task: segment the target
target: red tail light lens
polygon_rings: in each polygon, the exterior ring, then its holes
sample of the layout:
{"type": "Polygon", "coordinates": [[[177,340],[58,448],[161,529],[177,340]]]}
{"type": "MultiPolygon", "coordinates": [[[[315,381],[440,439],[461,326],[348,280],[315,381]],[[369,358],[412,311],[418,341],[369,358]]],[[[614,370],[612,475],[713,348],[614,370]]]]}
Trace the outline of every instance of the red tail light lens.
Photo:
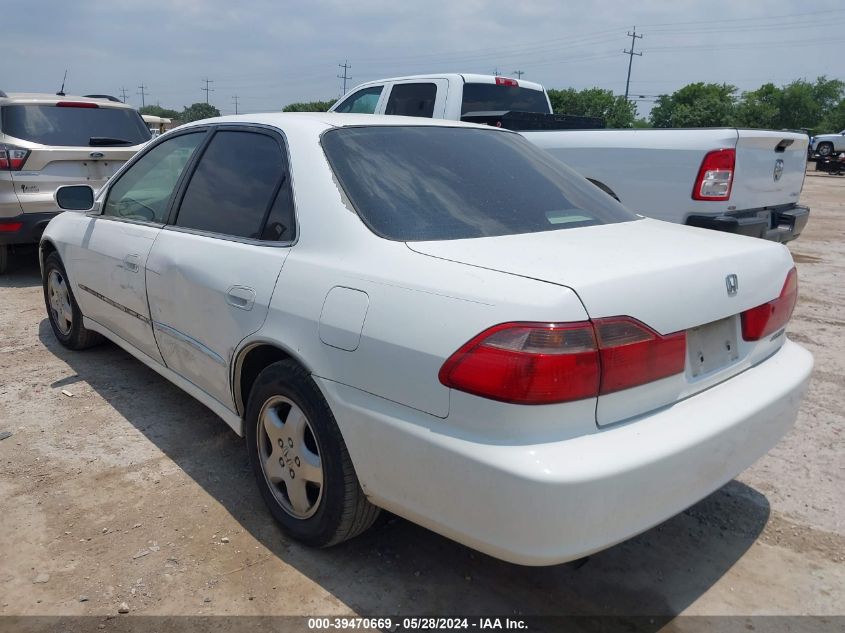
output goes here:
{"type": "Polygon", "coordinates": [[[64,107],[87,108],[99,108],[99,104],[91,102],[67,101],[56,102],[56,107],[64,107]]]}
{"type": "Polygon", "coordinates": [[[629,317],[614,317],[614,318],[594,320],[600,350],[601,368],[601,377],[600,394],[606,394],[644,384],[682,372],[685,366],[686,354],[686,335],[684,331],[662,336],[638,321],[629,317]]]}
{"type": "Polygon", "coordinates": [[[524,404],[544,404],[577,400],[596,395],[599,384],[599,362],[592,324],[588,322],[562,324],[556,323],[506,323],[486,330],[464,345],[448,359],[439,372],[440,382],[446,386],[487,398],[506,402],[524,404]]]}
{"type": "Polygon", "coordinates": [[[29,150],[9,145],[0,145],[0,169],[6,170],[17,171],[21,170],[30,152],[29,150]]]}
{"type": "Polygon", "coordinates": [[[640,385],[683,371],[685,363],[685,332],[662,336],[631,317],[615,317],[594,322],[558,323],[506,323],[486,330],[464,345],[448,359],[439,372],[440,382],[446,386],[486,398],[517,404],[546,404],[574,401],[640,385]]]}
{"type": "Polygon", "coordinates": [[[496,76],[495,81],[496,85],[506,86],[513,87],[518,87],[519,85],[517,80],[510,78],[496,76]]]}
{"type": "Polygon", "coordinates": [[[790,319],[797,301],[798,291],[798,283],[797,270],[793,267],[788,274],[780,294],[777,299],[747,310],[741,313],[741,322],[743,339],[747,341],[757,341],[784,327],[790,319]]]}
{"type": "Polygon", "coordinates": [[[724,201],[730,198],[733,176],[735,168],[735,149],[729,148],[709,152],[702,161],[693,189],[692,198],[698,200],[724,201]]]}
{"type": "Polygon", "coordinates": [[[22,222],[12,222],[10,223],[0,223],[0,232],[15,232],[19,230],[22,226],[22,222]]]}

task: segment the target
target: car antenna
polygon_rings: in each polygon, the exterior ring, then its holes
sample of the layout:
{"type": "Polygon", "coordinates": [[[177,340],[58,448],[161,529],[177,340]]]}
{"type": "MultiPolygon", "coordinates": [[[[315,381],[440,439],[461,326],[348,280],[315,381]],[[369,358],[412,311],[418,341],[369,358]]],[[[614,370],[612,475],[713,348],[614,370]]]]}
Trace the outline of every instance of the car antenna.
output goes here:
{"type": "Polygon", "coordinates": [[[65,92],[64,91],[67,74],[67,70],[66,68],[64,75],[62,83],[60,90],[56,93],[59,96],[65,96],[65,92]]]}

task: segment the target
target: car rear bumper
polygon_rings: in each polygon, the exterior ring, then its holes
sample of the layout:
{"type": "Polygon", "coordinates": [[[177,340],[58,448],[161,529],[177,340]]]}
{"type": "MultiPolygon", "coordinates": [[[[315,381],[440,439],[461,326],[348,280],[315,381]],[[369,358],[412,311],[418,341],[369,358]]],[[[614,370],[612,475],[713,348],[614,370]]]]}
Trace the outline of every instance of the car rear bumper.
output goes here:
{"type": "Polygon", "coordinates": [[[24,213],[16,216],[0,218],[0,244],[21,244],[38,243],[44,230],[51,219],[60,212],[42,212],[40,213],[24,213]]]}
{"type": "Polygon", "coordinates": [[[631,421],[568,440],[526,445],[484,442],[455,430],[449,423],[334,382],[316,378],[332,406],[364,490],[375,504],[485,553],[521,565],[549,565],[576,559],[618,543],[666,520],[718,489],[772,448],[793,424],[814,363],[810,352],[787,340],[780,350],[764,362],[704,392],[631,421]]]}
{"type": "Polygon", "coordinates": [[[694,226],[761,238],[783,243],[790,241],[798,237],[807,223],[810,211],[808,207],[795,205],[776,209],[768,209],[760,211],[747,211],[713,216],[699,215],[692,215],[687,218],[686,224],[694,226]]]}

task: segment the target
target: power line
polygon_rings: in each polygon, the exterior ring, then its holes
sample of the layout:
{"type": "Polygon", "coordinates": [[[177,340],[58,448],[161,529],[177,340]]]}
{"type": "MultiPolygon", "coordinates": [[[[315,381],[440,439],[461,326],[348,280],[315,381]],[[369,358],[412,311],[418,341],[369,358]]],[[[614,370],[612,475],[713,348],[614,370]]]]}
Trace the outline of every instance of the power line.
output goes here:
{"type": "Polygon", "coordinates": [[[345,96],[347,89],[347,80],[352,78],[348,74],[348,70],[352,68],[348,63],[348,59],[342,64],[338,64],[338,68],[339,67],[343,69],[343,75],[337,75],[337,77],[343,80],[343,93],[345,96]]]}
{"type": "Polygon", "coordinates": [[[210,92],[214,91],[214,88],[210,88],[210,84],[215,82],[205,77],[202,81],[205,83],[205,87],[200,89],[206,93],[206,103],[209,104],[209,96],[210,92]]]}
{"type": "Polygon", "coordinates": [[[120,91],[122,95],[122,102],[125,103],[127,98],[127,90],[125,87],[121,87],[120,90],[120,91]]]}
{"type": "Polygon", "coordinates": [[[642,56],[642,52],[636,53],[635,50],[635,43],[637,39],[642,39],[643,35],[637,35],[635,26],[632,33],[631,31],[626,34],[632,38],[631,50],[623,50],[624,54],[629,54],[629,61],[626,84],[625,96],[625,100],[628,101],[629,88],[633,56],[635,55],[642,56]]]}
{"type": "Polygon", "coordinates": [[[518,79],[521,79],[522,75],[525,74],[525,71],[521,70],[515,70],[511,73],[516,75],[518,79]]]}
{"type": "Polygon", "coordinates": [[[234,95],[232,98],[234,103],[235,109],[235,114],[237,115],[238,113],[238,109],[239,99],[238,95],[234,95]]]}
{"type": "Polygon", "coordinates": [[[145,97],[150,94],[149,93],[146,89],[147,89],[147,85],[146,87],[143,83],[138,87],[138,93],[141,97],[142,103],[142,108],[145,107],[145,97]]]}

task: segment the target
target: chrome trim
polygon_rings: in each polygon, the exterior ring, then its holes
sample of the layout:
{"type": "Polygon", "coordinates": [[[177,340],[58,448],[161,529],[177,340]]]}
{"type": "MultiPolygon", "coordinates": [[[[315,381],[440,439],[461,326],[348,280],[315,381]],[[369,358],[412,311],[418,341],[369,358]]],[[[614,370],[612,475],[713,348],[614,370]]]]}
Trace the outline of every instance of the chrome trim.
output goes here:
{"type": "Polygon", "coordinates": [[[174,328],[159,322],[153,320],[152,325],[155,330],[168,335],[190,346],[205,355],[218,364],[226,366],[226,362],[224,358],[198,341],[174,328]]]}
{"type": "Polygon", "coordinates": [[[121,311],[142,321],[148,325],[152,323],[150,319],[121,304],[118,303],[85,285],[79,283],[79,288],[121,311]]]}

